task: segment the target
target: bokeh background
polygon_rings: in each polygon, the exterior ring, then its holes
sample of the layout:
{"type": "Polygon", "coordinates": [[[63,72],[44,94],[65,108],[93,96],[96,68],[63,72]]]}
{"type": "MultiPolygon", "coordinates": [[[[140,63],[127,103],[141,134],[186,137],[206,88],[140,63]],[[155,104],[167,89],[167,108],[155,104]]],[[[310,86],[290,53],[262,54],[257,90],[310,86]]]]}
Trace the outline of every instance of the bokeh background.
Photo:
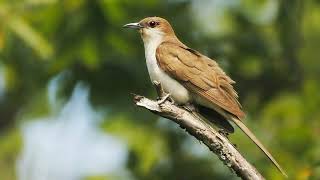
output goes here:
{"type": "MultiPolygon", "coordinates": [[[[210,57],[215,58],[228,74],[237,82],[235,86],[247,115],[245,122],[270,150],[292,179],[320,179],[320,79],[320,0],[201,0],[143,0],[139,1],[121,0],[1,0],[0,5],[0,179],[7,180],[63,180],[146,179],[237,179],[205,146],[187,134],[175,124],[134,106],[131,93],[141,94],[156,99],[156,94],[148,77],[145,64],[143,44],[137,32],[122,29],[122,25],[131,22],[136,22],[147,16],[160,16],[170,20],[178,37],[186,44],[210,57]]],[[[230,138],[247,159],[254,164],[267,179],[282,179],[281,175],[254,144],[238,130],[230,138]]]]}

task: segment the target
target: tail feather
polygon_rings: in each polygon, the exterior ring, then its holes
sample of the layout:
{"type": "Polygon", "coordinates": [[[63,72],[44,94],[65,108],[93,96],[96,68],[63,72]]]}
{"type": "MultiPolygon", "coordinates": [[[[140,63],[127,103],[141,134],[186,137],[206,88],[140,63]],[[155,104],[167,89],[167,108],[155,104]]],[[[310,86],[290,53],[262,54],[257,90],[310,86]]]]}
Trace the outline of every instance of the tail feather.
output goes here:
{"type": "Polygon", "coordinates": [[[242,121],[235,117],[233,117],[231,118],[234,123],[251,139],[264,153],[277,168],[285,177],[288,177],[284,170],[281,167],[269,152],[257,138],[246,126],[242,121]]]}

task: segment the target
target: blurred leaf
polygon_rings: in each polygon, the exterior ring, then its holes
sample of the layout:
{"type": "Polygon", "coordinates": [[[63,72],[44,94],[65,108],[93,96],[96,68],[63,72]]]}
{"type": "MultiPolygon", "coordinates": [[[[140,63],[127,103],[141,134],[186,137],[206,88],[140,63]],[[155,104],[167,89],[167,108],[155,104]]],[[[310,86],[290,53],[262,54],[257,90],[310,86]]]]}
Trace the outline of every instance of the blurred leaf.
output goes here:
{"type": "Polygon", "coordinates": [[[35,6],[44,5],[48,5],[58,2],[58,0],[24,0],[25,5],[31,5],[35,6]]]}
{"type": "Polygon", "coordinates": [[[0,136],[0,167],[1,171],[0,174],[2,179],[11,180],[17,179],[16,176],[15,169],[16,165],[15,163],[17,160],[22,144],[22,139],[20,134],[19,133],[18,129],[14,128],[7,132],[2,132],[2,136],[0,136]]]}
{"type": "Polygon", "coordinates": [[[68,8],[68,11],[73,11],[78,9],[85,4],[86,1],[84,0],[69,0],[67,1],[63,1],[64,6],[67,10],[68,8]]]}
{"type": "Polygon", "coordinates": [[[260,60],[259,62],[259,58],[255,57],[246,57],[246,61],[243,62],[243,66],[240,67],[242,75],[247,77],[250,78],[256,77],[260,75],[262,71],[262,64],[260,60]]]}
{"type": "Polygon", "coordinates": [[[112,22],[119,22],[126,17],[125,14],[126,13],[121,4],[121,1],[109,0],[103,0],[98,2],[101,4],[101,8],[103,8],[103,12],[104,12],[106,18],[107,18],[112,22]]]}
{"type": "Polygon", "coordinates": [[[4,47],[5,43],[4,45],[5,42],[4,41],[4,33],[1,27],[0,25],[0,53],[4,47]]]}
{"type": "Polygon", "coordinates": [[[6,65],[3,67],[5,79],[6,85],[6,89],[9,91],[14,89],[17,87],[17,83],[18,84],[20,79],[17,77],[17,73],[16,70],[15,70],[13,65],[6,65]]]}
{"type": "MultiPolygon", "coordinates": [[[[106,35],[105,39],[108,44],[116,51],[114,52],[120,54],[118,55],[126,56],[130,56],[132,54],[133,50],[131,46],[130,47],[127,41],[126,43],[126,40],[114,33],[110,33],[106,35]]],[[[132,60],[128,58],[127,60],[132,60]]]]}
{"type": "Polygon", "coordinates": [[[97,47],[95,42],[92,38],[88,37],[87,37],[82,44],[81,55],[83,56],[81,56],[84,62],[88,67],[93,68],[91,69],[97,68],[99,60],[98,56],[97,47]]]}
{"type": "Polygon", "coordinates": [[[20,17],[16,16],[10,18],[10,21],[7,22],[8,27],[18,36],[25,41],[25,43],[35,50],[35,51],[41,58],[45,60],[52,56],[53,54],[53,48],[49,42],[41,36],[39,32],[38,32],[33,28],[24,20],[20,17]]]}
{"type": "MultiPolygon", "coordinates": [[[[312,180],[318,180],[320,177],[320,166],[317,166],[313,168],[313,171],[312,171],[309,179],[312,180]]],[[[305,175],[310,175],[308,174],[307,174],[305,175]]]]}

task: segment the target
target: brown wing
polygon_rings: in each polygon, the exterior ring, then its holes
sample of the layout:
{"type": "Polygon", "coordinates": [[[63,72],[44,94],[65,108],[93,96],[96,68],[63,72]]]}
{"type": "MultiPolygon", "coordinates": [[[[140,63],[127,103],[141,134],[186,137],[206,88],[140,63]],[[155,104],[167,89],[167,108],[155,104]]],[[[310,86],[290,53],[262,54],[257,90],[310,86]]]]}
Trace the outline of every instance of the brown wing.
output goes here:
{"type": "Polygon", "coordinates": [[[183,45],[176,44],[168,42],[164,42],[157,49],[156,57],[159,65],[162,69],[172,77],[180,82],[188,89],[194,93],[198,94],[204,98],[217,105],[228,112],[236,116],[240,119],[244,118],[244,114],[241,108],[241,106],[237,99],[238,97],[237,93],[233,88],[232,84],[235,83],[232,79],[225,74],[223,70],[219,67],[217,63],[209,58],[193,50],[188,48],[183,45]]]}

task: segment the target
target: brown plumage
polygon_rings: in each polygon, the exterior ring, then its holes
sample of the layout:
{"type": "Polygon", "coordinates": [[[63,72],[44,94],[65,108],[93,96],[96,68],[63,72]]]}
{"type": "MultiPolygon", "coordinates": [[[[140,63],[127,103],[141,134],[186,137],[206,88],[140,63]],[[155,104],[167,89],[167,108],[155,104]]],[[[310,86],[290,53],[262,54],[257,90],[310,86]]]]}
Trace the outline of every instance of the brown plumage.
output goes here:
{"type": "Polygon", "coordinates": [[[204,98],[217,105],[226,111],[241,119],[245,116],[244,112],[241,110],[241,106],[238,100],[237,101],[238,96],[236,92],[233,88],[232,84],[235,83],[231,78],[226,75],[216,62],[205,56],[196,51],[190,49],[180,42],[176,43],[170,42],[163,42],[157,49],[156,57],[161,68],[167,73],[174,78],[178,80],[188,89],[192,92],[199,95],[204,98]]]}
{"type": "Polygon", "coordinates": [[[200,113],[205,113],[204,116],[216,123],[229,132],[233,132],[233,127],[229,124],[229,120],[234,123],[259,147],[278,169],[282,174],[286,175],[278,163],[263,145],[247,127],[241,120],[245,115],[238,100],[238,96],[232,85],[235,83],[219,66],[215,61],[188,47],[181,42],[176,36],[171,26],[167,20],[159,17],[149,17],[142,20],[138,23],[131,23],[124,26],[138,29],[144,42],[148,70],[151,80],[159,80],[168,92],[181,103],[193,103],[200,107],[200,113]]]}

